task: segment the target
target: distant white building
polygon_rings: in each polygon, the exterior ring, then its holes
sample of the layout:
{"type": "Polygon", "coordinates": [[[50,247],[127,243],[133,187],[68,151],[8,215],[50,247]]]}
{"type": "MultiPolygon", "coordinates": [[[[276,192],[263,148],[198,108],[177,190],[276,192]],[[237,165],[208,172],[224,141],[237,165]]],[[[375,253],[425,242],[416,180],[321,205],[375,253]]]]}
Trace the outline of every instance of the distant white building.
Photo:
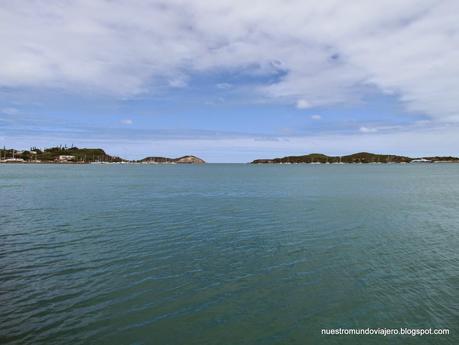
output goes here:
{"type": "Polygon", "coordinates": [[[430,163],[433,161],[426,159],[422,158],[420,159],[415,159],[410,162],[411,163],[430,163]]]}
{"type": "Polygon", "coordinates": [[[71,161],[75,160],[75,156],[71,155],[59,155],[57,160],[61,162],[64,162],[71,161]]]}
{"type": "Polygon", "coordinates": [[[10,158],[3,160],[3,162],[25,162],[24,159],[20,158],[10,158]]]}

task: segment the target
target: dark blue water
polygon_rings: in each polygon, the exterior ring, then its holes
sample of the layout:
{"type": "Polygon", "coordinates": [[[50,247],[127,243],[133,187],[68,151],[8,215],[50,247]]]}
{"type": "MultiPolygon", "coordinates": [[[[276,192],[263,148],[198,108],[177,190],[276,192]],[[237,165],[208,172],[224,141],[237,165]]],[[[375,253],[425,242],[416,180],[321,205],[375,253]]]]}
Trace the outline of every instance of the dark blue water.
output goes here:
{"type": "Polygon", "coordinates": [[[405,344],[459,344],[459,164],[405,165],[308,165],[282,166],[220,165],[196,166],[88,165],[0,165],[0,344],[405,344]],[[451,330],[448,336],[321,336],[321,328],[368,328],[439,328],[451,330]]]}

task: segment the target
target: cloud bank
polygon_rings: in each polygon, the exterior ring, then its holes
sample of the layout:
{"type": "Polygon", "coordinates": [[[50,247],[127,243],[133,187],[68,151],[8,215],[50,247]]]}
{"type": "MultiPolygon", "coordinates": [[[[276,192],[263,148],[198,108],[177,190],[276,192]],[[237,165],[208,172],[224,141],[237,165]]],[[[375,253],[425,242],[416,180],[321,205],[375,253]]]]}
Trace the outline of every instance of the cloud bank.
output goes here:
{"type": "Polygon", "coordinates": [[[0,88],[55,88],[69,92],[98,92],[121,98],[143,93],[150,93],[163,88],[184,88],[194,74],[238,70],[251,75],[264,77],[254,91],[268,100],[296,105],[299,109],[360,101],[368,88],[376,88],[385,93],[397,95],[409,111],[425,114],[437,121],[459,121],[459,22],[459,2],[453,0],[353,1],[323,0],[319,2],[290,0],[220,1],[195,0],[191,1],[104,0],[46,1],[18,0],[0,3],[0,88]]]}
{"type": "Polygon", "coordinates": [[[415,130],[410,129],[367,131],[349,134],[323,134],[307,136],[296,136],[282,137],[206,131],[197,131],[193,133],[187,131],[135,130],[131,131],[95,128],[69,128],[66,132],[40,129],[18,130],[11,130],[0,135],[0,139],[15,143],[16,147],[27,149],[32,145],[45,148],[54,145],[72,144],[82,147],[103,147],[110,153],[131,159],[140,159],[153,154],[161,156],[181,156],[192,153],[210,162],[248,162],[258,158],[270,158],[319,152],[331,155],[341,155],[364,151],[387,154],[396,154],[412,156],[456,155],[459,144],[458,127],[448,126],[430,128],[421,126],[415,130]]]}

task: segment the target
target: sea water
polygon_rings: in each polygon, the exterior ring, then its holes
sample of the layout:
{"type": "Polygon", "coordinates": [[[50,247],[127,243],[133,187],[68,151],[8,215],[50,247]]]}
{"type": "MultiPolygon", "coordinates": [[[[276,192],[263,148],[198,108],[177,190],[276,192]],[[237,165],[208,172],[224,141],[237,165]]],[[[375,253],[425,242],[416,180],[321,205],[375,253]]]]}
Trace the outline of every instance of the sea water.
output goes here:
{"type": "Polygon", "coordinates": [[[258,165],[236,164],[176,165],[7,165],[0,165],[0,344],[400,344],[459,344],[459,164],[355,165],[258,165]],[[365,335],[324,335],[321,330],[340,329],[449,329],[450,335],[401,336],[365,335]]]}

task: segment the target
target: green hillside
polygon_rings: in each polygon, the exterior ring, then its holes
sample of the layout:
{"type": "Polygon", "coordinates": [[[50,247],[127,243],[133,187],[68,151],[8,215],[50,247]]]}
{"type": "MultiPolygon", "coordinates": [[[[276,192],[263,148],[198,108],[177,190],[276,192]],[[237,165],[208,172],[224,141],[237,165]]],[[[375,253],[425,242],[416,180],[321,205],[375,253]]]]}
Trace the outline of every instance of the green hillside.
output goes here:
{"type": "Polygon", "coordinates": [[[76,162],[87,163],[98,161],[105,162],[119,162],[124,160],[119,157],[108,155],[103,149],[97,148],[92,148],[64,147],[61,146],[48,148],[42,150],[35,147],[29,148],[31,149],[22,151],[10,149],[0,149],[0,159],[12,159],[14,153],[14,158],[24,159],[26,161],[31,161],[52,162],[58,160],[60,156],[73,156],[72,161],[76,162]]]}
{"type": "MultiPolygon", "coordinates": [[[[273,163],[281,164],[312,163],[386,163],[409,163],[418,159],[405,156],[392,155],[368,153],[369,152],[360,152],[358,153],[342,156],[329,156],[317,153],[299,156],[288,156],[280,158],[268,159],[258,159],[253,161],[252,164],[262,164],[273,163]]],[[[436,156],[434,157],[423,157],[426,161],[435,162],[459,162],[459,158],[448,156],[436,156]]]]}

